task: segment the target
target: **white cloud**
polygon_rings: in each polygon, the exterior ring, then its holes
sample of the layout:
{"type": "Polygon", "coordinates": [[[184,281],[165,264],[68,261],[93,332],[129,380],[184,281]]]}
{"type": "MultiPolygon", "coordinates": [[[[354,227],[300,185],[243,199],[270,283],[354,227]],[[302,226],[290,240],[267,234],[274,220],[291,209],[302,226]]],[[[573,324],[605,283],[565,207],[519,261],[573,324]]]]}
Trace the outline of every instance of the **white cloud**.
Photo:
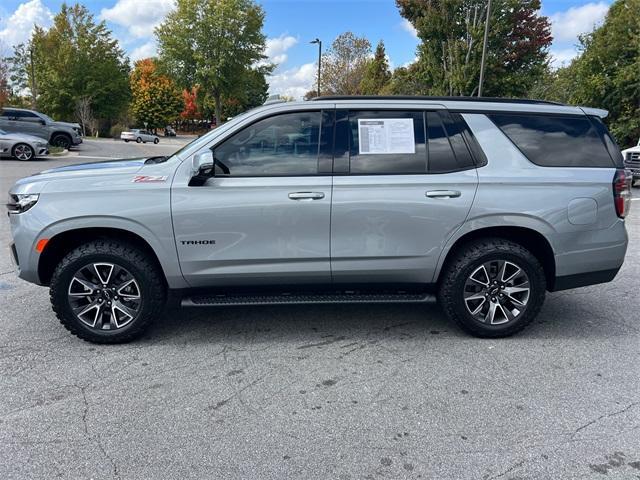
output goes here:
{"type": "Polygon", "coordinates": [[[35,24],[47,29],[51,24],[53,17],[52,12],[43,4],[41,0],[30,0],[30,1],[20,4],[13,13],[3,24],[3,28],[0,32],[0,42],[9,48],[15,45],[26,42],[30,37],[35,24]]]}
{"type": "Polygon", "coordinates": [[[578,54],[578,50],[574,47],[570,48],[562,49],[551,49],[550,53],[551,59],[551,63],[552,67],[556,69],[569,64],[573,58],[575,58],[578,54]]]}
{"type": "Polygon", "coordinates": [[[609,9],[609,5],[603,1],[596,3],[590,3],[577,7],[572,7],[565,11],[552,14],[550,18],[552,25],[552,34],[555,41],[577,41],[578,35],[592,31],[594,27],[601,23],[609,9]]]}
{"type": "Polygon", "coordinates": [[[402,29],[410,33],[414,38],[418,38],[418,36],[416,28],[412,25],[410,21],[406,19],[404,19],[401,23],[400,25],[402,29]]]}
{"type": "Polygon", "coordinates": [[[280,64],[285,63],[288,57],[286,53],[289,49],[298,43],[298,39],[291,36],[285,36],[284,34],[278,37],[267,39],[265,53],[271,63],[280,64]]]}
{"type": "Polygon", "coordinates": [[[129,34],[136,38],[152,37],[155,28],[174,7],[174,0],[118,0],[112,8],[106,8],[101,10],[100,17],[102,19],[123,26],[128,30],[129,34]]]}
{"type": "Polygon", "coordinates": [[[269,89],[270,94],[277,94],[290,96],[300,100],[308,91],[312,89],[316,80],[317,63],[308,63],[300,66],[286,70],[268,77],[269,89]]]}
{"type": "Polygon", "coordinates": [[[154,41],[150,41],[141,45],[133,50],[129,55],[132,62],[142,59],[146,58],[155,57],[157,53],[157,49],[156,45],[154,41]]]}

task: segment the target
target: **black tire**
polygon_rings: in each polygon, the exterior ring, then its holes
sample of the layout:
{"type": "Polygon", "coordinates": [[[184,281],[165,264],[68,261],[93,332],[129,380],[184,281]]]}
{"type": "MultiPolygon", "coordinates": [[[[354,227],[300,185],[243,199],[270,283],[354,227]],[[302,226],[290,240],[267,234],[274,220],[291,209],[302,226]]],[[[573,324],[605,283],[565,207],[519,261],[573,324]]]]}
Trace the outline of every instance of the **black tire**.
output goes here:
{"type": "Polygon", "coordinates": [[[538,259],[529,251],[519,244],[505,239],[497,238],[486,238],[474,241],[463,246],[445,266],[441,279],[438,295],[438,300],[448,318],[456,323],[464,330],[474,336],[488,338],[506,337],[514,334],[522,330],[532,322],[538,314],[544,301],[546,289],[546,281],[544,271],[538,259]],[[530,290],[525,309],[518,315],[505,323],[493,325],[488,323],[483,323],[475,318],[465,304],[464,294],[466,283],[476,269],[489,261],[503,261],[512,262],[521,268],[528,277],[530,290]]]}
{"type": "Polygon", "coordinates": [[[143,140],[139,137],[136,138],[136,143],[141,143],[142,141],[143,140]]]}
{"type": "Polygon", "coordinates": [[[23,161],[27,161],[35,159],[35,152],[33,148],[29,145],[25,143],[18,143],[13,146],[11,152],[12,156],[18,160],[23,161]]]}
{"type": "Polygon", "coordinates": [[[153,142],[154,144],[158,144],[159,143],[159,139],[157,138],[155,138],[153,142]]]}
{"type": "Polygon", "coordinates": [[[50,145],[60,147],[65,149],[69,149],[72,145],[72,141],[70,136],[66,134],[58,133],[60,134],[54,134],[50,141],[50,145]]]}
{"type": "Polygon", "coordinates": [[[166,301],[166,288],[163,273],[156,263],[144,252],[135,246],[113,240],[106,239],[93,241],[75,248],[63,258],[54,271],[50,285],[50,297],[53,309],[62,325],[73,334],[86,341],[103,344],[126,343],[139,337],[162,312],[166,301]],[[73,312],[69,298],[70,285],[78,271],[88,264],[106,262],[128,270],[139,286],[140,302],[138,312],[130,322],[121,327],[110,330],[104,330],[92,327],[86,324],[73,312]]]}
{"type": "Polygon", "coordinates": [[[126,139],[125,138],[124,142],[127,143],[130,141],[126,139]]]}

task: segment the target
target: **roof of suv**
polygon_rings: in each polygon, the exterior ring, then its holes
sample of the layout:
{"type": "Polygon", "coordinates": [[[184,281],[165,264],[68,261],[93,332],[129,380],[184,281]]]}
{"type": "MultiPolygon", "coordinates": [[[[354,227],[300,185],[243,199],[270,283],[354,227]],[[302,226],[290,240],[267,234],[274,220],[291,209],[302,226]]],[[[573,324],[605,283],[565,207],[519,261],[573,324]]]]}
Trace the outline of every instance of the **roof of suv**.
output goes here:
{"type": "Polygon", "coordinates": [[[323,103],[334,102],[338,104],[352,103],[394,103],[406,105],[437,104],[452,110],[471,112],[476,111],[480,113],[488,111],[538,113],[546,113],[582,115],[584,114],[597,116],[603,118],[609,114],[606,110],[594,108],[567,105],[555,102],[531,99],[521,99],[486,97],[442,96],[346,96],[336,95],[315,97],[310,101],[323,103]]]}

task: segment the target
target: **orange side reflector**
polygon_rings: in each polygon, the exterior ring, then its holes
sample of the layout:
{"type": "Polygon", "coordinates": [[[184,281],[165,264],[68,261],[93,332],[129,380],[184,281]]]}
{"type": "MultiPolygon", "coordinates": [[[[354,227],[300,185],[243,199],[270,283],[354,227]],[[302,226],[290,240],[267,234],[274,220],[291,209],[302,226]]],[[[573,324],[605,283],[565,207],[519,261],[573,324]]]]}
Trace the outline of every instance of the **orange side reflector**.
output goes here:
{"type": "Polygon", "coordinates": [[[46,239],[41,239],[38,241],[36,246],[35,249],[38,253],[42,253],[42,252],[46,246],[49,240],[49,239],[44,238],[46,239]]]}

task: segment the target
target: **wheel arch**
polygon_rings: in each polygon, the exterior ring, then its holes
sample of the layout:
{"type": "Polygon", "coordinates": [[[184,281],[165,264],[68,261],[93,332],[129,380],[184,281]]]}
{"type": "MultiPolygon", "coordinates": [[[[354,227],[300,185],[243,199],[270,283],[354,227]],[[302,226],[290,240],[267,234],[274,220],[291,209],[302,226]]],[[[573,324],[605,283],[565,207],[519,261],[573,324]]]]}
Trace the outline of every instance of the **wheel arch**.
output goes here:
{"type": "Polygon", "coordinates": [[[139,248],[146,253],[164,274],[165,287],[167,285],[166,272],[158,256],[153,248],[143,237],[129,230],[110,227],[88,227],[65,230],[49,239],[38,260],[38,275],[41,285],[49,285],[55,268],[66,254],[80,245],[94,240],[105,239],[113,239],[126,242],[139,248]]]}
{"type": "Polygon", "coordinates": [[[439,284],[443,273],[447,265],[455,256],[457,252],[467,244],[475,240],[482,238],[501,238],[510,240],[521,245],[531,252],[540,262],[544,271],[547,284],[547,289],[552,290],[555,282],[556,268],[554,250],[548,238],[537,230],[529,227],[508,225],[510,226],[489,226],[468,231],[457,238],[451,245],[446,254],[441,257],[440,267],[436,273],[436,280],[439,284]]]}
{"type": "Polygon", "coordinates": [[[55,130],[57,131],[53,131],[50,135],[49,140],[50,142],[55,136],[60,135],[62,135],[67,136],[71,143],[73,139],[73,136],[68,132],[61,130],[55,130]]]}

